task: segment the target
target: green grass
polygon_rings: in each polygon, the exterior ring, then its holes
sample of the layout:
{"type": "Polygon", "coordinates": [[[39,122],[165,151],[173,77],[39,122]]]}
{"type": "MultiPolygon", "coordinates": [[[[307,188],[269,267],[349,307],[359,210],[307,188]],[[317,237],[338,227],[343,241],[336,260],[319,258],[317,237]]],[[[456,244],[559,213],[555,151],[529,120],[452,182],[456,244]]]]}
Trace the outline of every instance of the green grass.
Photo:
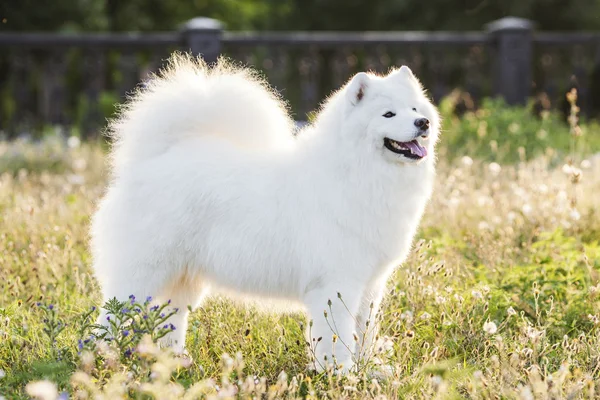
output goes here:
{"type": "Polygon", "coordinates": [[[317,375],[304,369],[308,362],[301,329],[307,322],[300,313],[273,315],[217,297],[192,314],[188,335],[189,358],[176,358],[143,341],[137,359],[125,356],[126,347],[88,343],[80,353],[78,341],[87,337],[85,318],[92,306],[99,306],[98,286],[91,273],[87,239],[88,221],[106,182],[103,148],[94,142],[70,148],[63,141],[51,137],[40,144],[1,143],[0,210],[0,366],[0,396],[22,400],[38,389],[52,398],[53,385],[73,398],[190,398],[238,392],[239,397],[290,398],[594,398],[600,391],[600,201],[600,158],[591,156],[600,149],[597,125],[582,125],[583,135],[572,148],[569,128],[552,115],[536,120],[525,111],[489,101],[484,109],[455,120],[447,114],[448,102],[442,105],[445,121],[435,193],[422,222],[413,253],[391,280],[382,313],[381,352],[363,373],[342,377],[328,373],[317,375]],[[566,157],[582,172],[564,167],[566,157]],[[548,133],[540,139],[540,128],[548,133]],[[38,381],[53,382],[46,387],[38,381]]]}

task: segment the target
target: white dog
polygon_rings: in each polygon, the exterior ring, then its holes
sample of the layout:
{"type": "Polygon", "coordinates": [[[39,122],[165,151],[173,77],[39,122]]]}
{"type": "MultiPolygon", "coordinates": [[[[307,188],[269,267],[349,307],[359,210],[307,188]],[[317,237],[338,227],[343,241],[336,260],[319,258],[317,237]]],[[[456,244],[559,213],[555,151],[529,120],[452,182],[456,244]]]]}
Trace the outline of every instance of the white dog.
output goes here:
{"type": "Polygon", "coordinates": [[[184,351],[188,313],[187,306],[197,307],[210,289],[239,296],[291,302],[304,305],[313,323],[307,330],[319,368],[334,358],[347,371],[357,359],[359,346],[368,349],[374,337],[374,329],[364,329],[379,307],[389,273],[405,259],[432,189],[434,177],[434,148],[440,125],[439,115],[410,69],[404,65],[384,77],[360,72],[325,102],[314,122],[293,136],[294,126],[281,99],[250,70],[231,66],[222,60],[212,69],[200,60],[174,55],[167,69],[149,81],[147,87],[135,94],[109,128],[116,141],[112,154],[113,178],[93,220],[92,245],[95,272],[107,300],[114,297],[124,301],[131,293],[140,298],[155,296],[181,309],[171,322],[178,328],[167,338],[177,351],[184,351]]]}

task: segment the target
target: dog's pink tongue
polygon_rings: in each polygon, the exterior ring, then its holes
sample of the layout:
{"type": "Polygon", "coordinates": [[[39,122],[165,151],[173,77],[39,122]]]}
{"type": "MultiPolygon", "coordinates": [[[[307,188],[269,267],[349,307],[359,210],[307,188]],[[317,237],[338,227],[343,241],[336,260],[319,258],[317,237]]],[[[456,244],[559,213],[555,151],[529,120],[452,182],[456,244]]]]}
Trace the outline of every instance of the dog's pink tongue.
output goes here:
{"type": "Polygon", "coordinates": [[[411,150],[412,153],[421,156],[419,157],[424,157],[428,154],[426,148],[423,147],[415,140],[412,141],[403,143],[411,150]]]}

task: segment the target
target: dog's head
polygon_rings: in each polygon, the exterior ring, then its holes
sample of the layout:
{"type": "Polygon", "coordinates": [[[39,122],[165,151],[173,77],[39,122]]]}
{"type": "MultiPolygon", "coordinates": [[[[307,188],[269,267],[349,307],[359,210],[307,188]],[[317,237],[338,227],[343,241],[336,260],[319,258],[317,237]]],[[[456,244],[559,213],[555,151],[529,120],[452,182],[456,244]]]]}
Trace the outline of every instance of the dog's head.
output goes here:
{"type": "Polygon", "coordinates": [[[404,66],[392,71],[386,76],[378,76],[361,72],[355,75],[343,90],[345,116],[342,131],[357,136],[353,138],[389,161],[410,164],[415,164],[432,157],[439,130],[440,118],[436,108],[427,97],[421,84],[408,67],[404,66]]]}

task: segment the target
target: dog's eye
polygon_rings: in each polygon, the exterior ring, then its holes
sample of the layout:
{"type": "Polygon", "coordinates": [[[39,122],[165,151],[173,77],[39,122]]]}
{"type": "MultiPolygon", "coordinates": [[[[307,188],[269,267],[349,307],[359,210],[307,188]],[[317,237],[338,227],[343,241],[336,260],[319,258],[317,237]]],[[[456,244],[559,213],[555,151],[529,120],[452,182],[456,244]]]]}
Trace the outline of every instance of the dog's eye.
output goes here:
{"type": "Polygon", "coordinates": [[[412,108],[413,111],[416,112],[417,112],[417,109],[416,108],[412,108]]]}
{"type": "Polygon", "coordinates": [[[396,114],[390,111],[389,111],[383,115],[386,118],[391,118],[395,116],[396,114]]]}

